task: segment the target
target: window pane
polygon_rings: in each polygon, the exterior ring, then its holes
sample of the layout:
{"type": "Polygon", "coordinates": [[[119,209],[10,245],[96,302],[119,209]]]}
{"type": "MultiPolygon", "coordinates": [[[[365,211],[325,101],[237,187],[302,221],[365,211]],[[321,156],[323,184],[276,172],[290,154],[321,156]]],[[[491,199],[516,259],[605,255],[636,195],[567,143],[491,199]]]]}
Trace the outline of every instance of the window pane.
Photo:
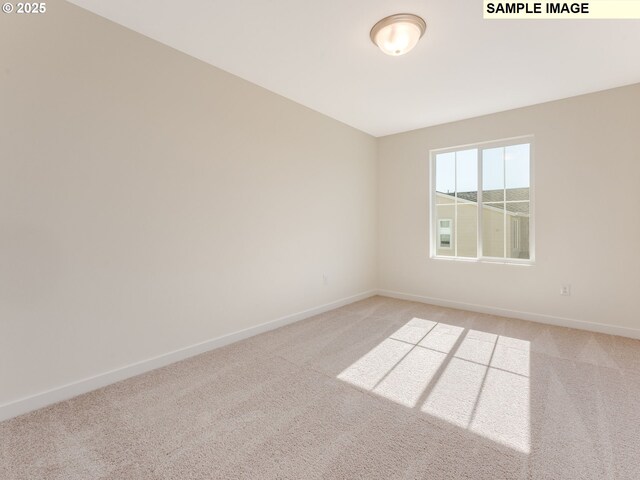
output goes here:
{"type": "Polygon", "coordinates": [[[455,242],[454,232],[455,205],[438,205],[436,208],[436,213],[437,217],[436,222],[436,236],[435,240],[436,244],[436,254],[443,256],[455,256],[454,240],[455,242]]]}
{"type": "Polygon", "coordinates": [[[492,202],[504,200],[504,147],[486,149],[482,151],[483,187],[483,201],[488,202],[492,202]]]}
{"type": "Polygon", "coordinates": [[[516,145],[505,147],[505,181],[507,200],[529,200],[530,176],[530,144],[516,145]]]}
{"type": "Polygon", "coordinates": [[[457,252],[457,256],[462,257],[477,257],[477,247],[478,213],[477,204],[461,200],[457,207],[457,223],[456,230],[457,252]]]}
{"type": "Polygon", "coordinates": [[[530,224],[529,209],[529,202],[509,202],[506,204],[507,220],[507,258],[530,259],[529,244],[529,228],[530,224]]]}
{"type": "Polygon", "coordinates": [[[435,165],[436,169],[435,175],[437,196],[436,203],[454,203],[455,187],[455,152],[440,154],[436,155],[435,165]]]}
{"type": "Polygon", "coordinates": [[[518,215],[529,216],[529,201],[524,202],[506,202],[506,209],[508,213],[516,216],[518,215]]]}
{"type": "Polygon", "coordinates": [[[504,223],[505,217],[504,208],[504,204],[500,203],[496,204],[488,204],[484,203],[482,212],[483,218],[483,230],[482,234],[483,248],[483,255],[489,257],[497,257],[504,258],[504,223]]]}
{"type": "Polygon", "coordinates": [[[463,151],[456,152],[456,176],[458,197],[465,198],[465,194],[473,196],[472,200],[476,202],[478,183],[477,149],[472,149],[463,151]]]}
{"type": "Polygon", "coordinates": [[[436,192],[436,205],[454,204],[455,202],[455,197],[452,193],[451,195],[443,193],[436,192]]]}

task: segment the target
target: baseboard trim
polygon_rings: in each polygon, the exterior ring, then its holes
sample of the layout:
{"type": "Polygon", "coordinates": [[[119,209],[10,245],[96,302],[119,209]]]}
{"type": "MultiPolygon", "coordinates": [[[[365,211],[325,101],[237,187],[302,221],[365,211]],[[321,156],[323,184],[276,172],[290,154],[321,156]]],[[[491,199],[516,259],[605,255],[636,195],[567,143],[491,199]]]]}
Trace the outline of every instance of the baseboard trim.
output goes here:
{"type": "Polygon", "coordinates": [[[387,290],[378,290],[378,295],[446,307],[520,319],[557,326],[626,337],[634,339],[640,339],[640,330],[624,327],[615,326],[556,316],[513,310],[436,298],[406,293],[387,290]]]}
{"type": "Polygon", "coordinates": [[[236,342],[313,316],[361,300],[368,298],[377,294],[376,290],[371,290],[277,319],[229,334],[186,347],[87,378],[33,395],[0,405],[0,421],[6,420],[80,395],[141,374],[236,342]]]}

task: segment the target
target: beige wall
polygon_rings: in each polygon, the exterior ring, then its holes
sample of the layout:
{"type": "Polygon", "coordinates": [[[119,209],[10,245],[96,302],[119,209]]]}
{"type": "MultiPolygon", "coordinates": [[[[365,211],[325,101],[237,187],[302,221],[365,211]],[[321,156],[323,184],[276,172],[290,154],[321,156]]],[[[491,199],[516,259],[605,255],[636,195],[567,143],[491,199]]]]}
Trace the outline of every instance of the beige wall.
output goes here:
{"type": "Polygon", "coordinates": [[[376,139],[64,2],[54,2],[42,16],[0,15],[0,405],[18,399],[151,357],[376,288],[376,139]],[[323,286],[323,273],[329,276],[329,285],[323,286]]]}
{"type": "Polygon", "coordinates": [[[636,298],[640,288],[640,258],[637,247],[640,236],[640,136],[640,83],[631,86],[386,137],[379,139],[379,285],[380,289],[451,301],[638,329],[640,324],[636,298]],[[535,134],[533,153],[536,263],[532,266],[461,262],[429,259],[429,150],[518,136],[535,134]],[[572,284],[572,296],[559,296],[560,285],[565,283],[572,284]],[[615,206],[604,199],[616,198],[615,206]]]}

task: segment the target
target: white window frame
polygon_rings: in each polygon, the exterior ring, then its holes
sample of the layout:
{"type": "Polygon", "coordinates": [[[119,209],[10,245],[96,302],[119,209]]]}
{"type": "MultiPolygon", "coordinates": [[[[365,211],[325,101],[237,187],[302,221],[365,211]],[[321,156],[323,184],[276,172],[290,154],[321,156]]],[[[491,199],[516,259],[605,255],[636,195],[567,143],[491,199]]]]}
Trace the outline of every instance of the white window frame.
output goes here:
{"type": "MultiPolygon", "coordinates": [[[[521,136],[444,148],[429,150],[429,188],[430,218],[429,224],[430,232],[430,259],[452,260],[468,262],[498,263],[522,265],[531,265],[535,263],[535,210],[534,155],[535,144],[533,134],[521,136]],[[529,259],[493,257],[484,256],[482,248],[483,237],[482,198],[482,150],[517,145],[526,143],[530,144],[529,157],[530,178],[529,193],[529,259]],[[478,191],[477,195],[478,215],[477,238],[477,257],[464,257],[444,255],[438,255],[437,251],[439,247],[436,201],[436,179],[435,175],[436,165],[436,155],[478,148],[478,191]]],[[[506,234],[505,237],[505,248],[512,248],[506,245],[506,234]]],[[[507,219],[505,214],[505,224],[507,219]]]]}

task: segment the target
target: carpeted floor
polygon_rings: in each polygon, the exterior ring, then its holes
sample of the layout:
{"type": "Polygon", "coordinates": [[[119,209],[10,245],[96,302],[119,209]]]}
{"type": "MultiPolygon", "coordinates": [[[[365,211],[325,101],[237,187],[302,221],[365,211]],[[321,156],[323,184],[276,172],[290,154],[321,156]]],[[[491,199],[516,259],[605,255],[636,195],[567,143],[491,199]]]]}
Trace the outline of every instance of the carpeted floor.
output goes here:
{"type": "Polygon", "coordinates": [[[640,479],[640,341],[425,305],[377,296],[149,373],[0,424],[0,479],[13,479],[261,479],[635,479],[640,479]]]}

